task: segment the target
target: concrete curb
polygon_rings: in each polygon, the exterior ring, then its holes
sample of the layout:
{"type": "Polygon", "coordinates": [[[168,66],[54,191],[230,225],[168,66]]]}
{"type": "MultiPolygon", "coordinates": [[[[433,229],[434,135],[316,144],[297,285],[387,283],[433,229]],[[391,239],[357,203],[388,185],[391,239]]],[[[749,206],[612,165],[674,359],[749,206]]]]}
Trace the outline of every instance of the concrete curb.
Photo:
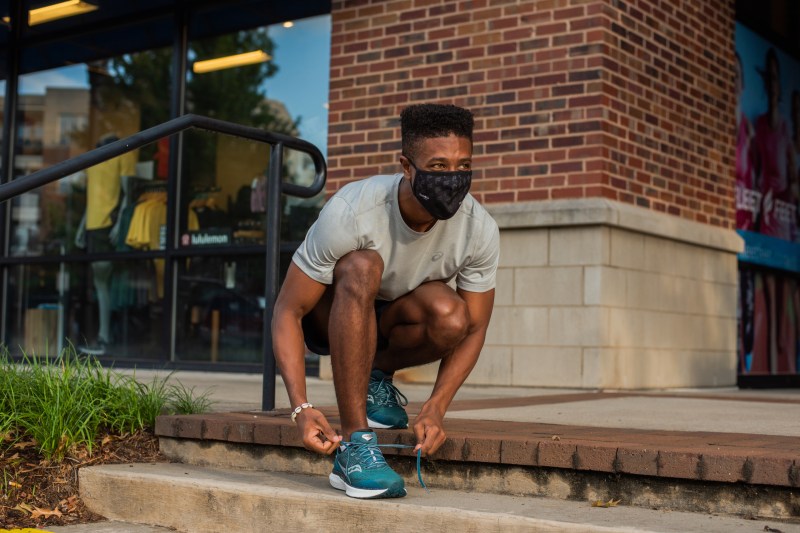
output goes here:
{"type": "MultiPolygon", "coordinates": [[[[351,499],[327,486],[327,479],[319,477],[202,468],[178,464],[116,465],[84,468],[80,472],[81,495],[89,509],[112,519],[159,525],[196,533],[227,531],[316,531],[333,528],[349,531],[373,529],[411,533],[418,531],[507,532],[521,531],[546,532],[673,532],[694,531],[735,533],[764,528],[752,521],[687,513],[669,513],[626,507],[607,509],[592,508],[589,502],[568,502],[538,498],[502,496],[437,490],[428,495],[412,486],[408,497],[394,500],[366,501],[351,499]]],[[[799,526],[780,524],[784,532],[800,531],[799,526]]]]}
{"type": "MultiPolygon", "coordinates": [[[[688,480],[624,474],[610,474],[569,469],[472,462],[432,460],[424,459],[421,466],[423,480],[433,490],[450,490],[465,493],[497,494],[515,496],[532,496],[574,501],[621,500],[627,505],[648,509],[785,519],[798,518],[797,497],[790,488],[688,480]]],[[[161,437],[160,451],[173,462],[205,467],[281,473],[326,476],[330,473],[331,459],[300,448],[161,437]]],[[[387,458],[393,469],[415,488],[417,484],[416,457],[393,456],[387,458]]]]}
{"type": "MultiPolygon", "coordinates": [[[[480,420],[448,419],[445,426],[449,439],[436,455],[435,459],[505,465],[550,467],[617,474],[628,474],[678,479],[786,487],[800,487],[800,448],[795,437],[725,433],[708,433],[605,428],[480,420]]],[[[179,438],[277,446],[301,447],[295,428],[284,413],[218,413],[202,415],[162,416],[157,419],[155,433],[161,437],[179,438]]],[[[379,438],[382,443],[415,444],[415,438],[410,431],[379,431],[379,438]]],[[[333,424],[339,423],[335,412],[322,410],[333,424]]],[[[412,452],[387,450],[388,454],[408,455],[412,452]]]]}

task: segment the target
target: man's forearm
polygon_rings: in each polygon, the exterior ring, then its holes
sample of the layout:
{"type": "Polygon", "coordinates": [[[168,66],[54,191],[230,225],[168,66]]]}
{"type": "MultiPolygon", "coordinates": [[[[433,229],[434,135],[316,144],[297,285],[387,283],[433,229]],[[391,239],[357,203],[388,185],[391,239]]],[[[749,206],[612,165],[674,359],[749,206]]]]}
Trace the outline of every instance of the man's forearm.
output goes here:
{"type": "Polygon", "coordinates": [[[452,353],[441,361],[435,384],[430,398],[425,404],[435,408],[443,417],[456,394],[471,372],[475,365],[485,342],[486,328],[482,327],[472,331],[452,353]]]}
{"type": "Polygon", "coordinates": [[[277,364],[280,370],[287,392],[291,406],[295,407],[307,401],[305,370],[305,356],[304,341],[300,319],[295,317],[291,313],[281,312],[276,314],[273,323],[273,347],[277,364]]]}

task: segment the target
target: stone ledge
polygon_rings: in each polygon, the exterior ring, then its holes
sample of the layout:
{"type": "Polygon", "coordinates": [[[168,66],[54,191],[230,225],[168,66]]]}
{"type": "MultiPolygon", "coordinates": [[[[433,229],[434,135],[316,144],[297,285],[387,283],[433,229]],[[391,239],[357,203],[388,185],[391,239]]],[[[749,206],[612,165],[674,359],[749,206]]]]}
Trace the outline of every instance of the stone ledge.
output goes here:
{"type": "MultiPolygon", "coordinates": [[[[477,420],[450,419],[446,424],[448,440],[435,456],[437,460],[516,466],[550,467],[586,471],[629,474],[700,481],[713,481],[782,487],[800,487],[800,451],[797,447],[797,439],[791,437],[720,433],[705,433],[604,428],[533,423],[518,423],[477,420]]],[[[273,413],[221,413],[205,415],[182,415],[162,416],[157,419],[155,433],[160,437],[302,448],[294,425],[289,420],[286,412],[273,413]]],[[[397,431],[377,430],[382,443],[416,444],[411,430],[397,431]]],[[[339,424],[335,408],[323,409],[332,424],[339,424]]],[[[386,454],[413,455],[413,451],[386,449],[386,454]]]]}
{"type": "Polygon", "coordinates": [[[561,200],[526,202],[507,204],[489,204],[485,206],[502,229],[540,228],[597,225],[622,228],[637,232],[656,236],[732,253],[741,253],[744,249],[744,242],[735,231],[716,227],[672,216],[623,203],[601,198],[587,198],[561,200]]]}

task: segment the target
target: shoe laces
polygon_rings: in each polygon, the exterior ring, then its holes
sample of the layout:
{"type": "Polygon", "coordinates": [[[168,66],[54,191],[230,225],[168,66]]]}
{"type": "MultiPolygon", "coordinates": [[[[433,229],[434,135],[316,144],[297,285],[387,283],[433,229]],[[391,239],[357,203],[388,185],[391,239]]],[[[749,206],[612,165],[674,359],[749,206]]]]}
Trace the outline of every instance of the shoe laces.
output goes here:
{"type": "Polygon", "coordinates": [[[375,403],[386,406],[405,406],[409,403],[407,397],[395,387],[392,381],[382,378],[374,387],[373,396],[375,403]]]}
{"type": "Polygon", "coordinates": [[[366,469],[377,469],[388,466],[380,450],[380,445],[373,443],[343,442],[349,452],[362,467],[366,469]]]}
{"type": "MultiPolygon", "coordinates": [[[[347,449],[353,447],[352,453],[356,455],[360,464],[364,465],[365,469],[378,469],[388,465],[379,448],[387,448],[410,449],[416,446],[401,444],[388,444],[366,443],[346,441],[339,443],[347,449]]],[[[416,465],[418,480],[422,488],[428,493],[430,492],[423,480],[421,473],[421,448],[416,453],[416,465]]]]}

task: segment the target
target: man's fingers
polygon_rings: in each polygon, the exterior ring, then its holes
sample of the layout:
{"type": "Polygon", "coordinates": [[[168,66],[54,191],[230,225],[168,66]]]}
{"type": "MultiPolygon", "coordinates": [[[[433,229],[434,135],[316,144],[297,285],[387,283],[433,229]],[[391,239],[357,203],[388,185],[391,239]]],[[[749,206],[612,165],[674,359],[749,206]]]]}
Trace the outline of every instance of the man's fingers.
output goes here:
{"type": "Polygon", "coordinates": [[[336,449],[338,443],[330,440],[323,440],[321,432],[318,430],[306,436],[304,443],[306,447],[318,453],[329,454],[336,449]]]}
{"type": "Polygon", "coordinates": [[[337,444],[342,441],[342,437],[336,433],[334,429],[328,424],[326,420],[323,420],[320,424],[320,431],[330,443],[337,444]]]}
{"type": "Polygon", "coordinates": [[[335,450],[342,438],[334,430],[323,415],[317,411],[309,408],[302,413],[309,418],[303,421],[303,441],[306,447],[319,453],[328,454],[335,450]]]}
{"type": "Polygon", "coordinates": [[[337,447],[337,443],[329,440],[329,441],[324,442],[322,445],[322,449],[321,451],[327,455],[331,454],[337,447]]]}
{"type": "Polygon", "coordinates": [[[418,424],[413,425],[413,430],[416,436],[417,444],[413,451],[417,452],[422,447],[425,440],[426,428],[423,424],[418,424]]]}
{"type": "Polygon", "coordinates": [[[421,449],[424,455],[429,455],[435,453],[438,449],[446,440],[446,435],[442,428],[434,425],[425,425],[422,424],[414,426],[414,430],[417,437],[418,444],[414,447],[414,453],[421,449]]]}
{"type": "Polygon", "coordinates": [[[433,443],[430,445],[428,450],[426,450],[426,455],[430,455],[435,453],[443,445],[446,440],[446,434],[442,430],[437,436],[433,443]]]}

